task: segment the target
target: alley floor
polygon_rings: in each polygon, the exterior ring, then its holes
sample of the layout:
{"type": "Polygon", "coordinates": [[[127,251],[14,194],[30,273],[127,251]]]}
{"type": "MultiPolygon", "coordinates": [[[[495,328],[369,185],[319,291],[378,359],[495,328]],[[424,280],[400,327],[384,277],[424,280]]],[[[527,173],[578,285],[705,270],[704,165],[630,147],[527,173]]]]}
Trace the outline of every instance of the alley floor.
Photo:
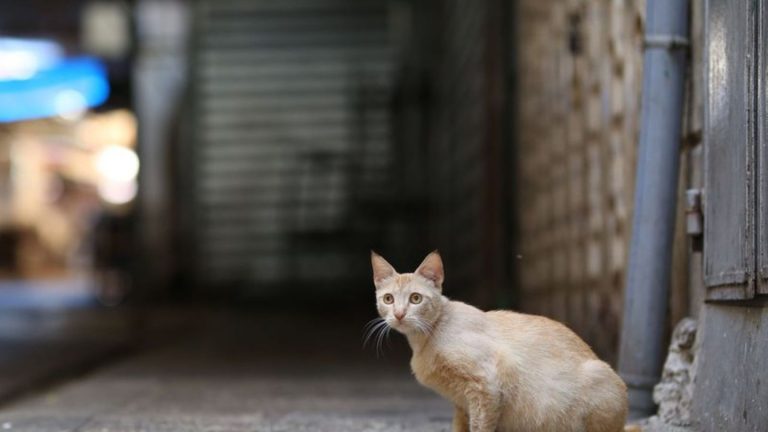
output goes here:
{"type": "Polygon", "coordinates": [[[45,387],[5,404],[0,410],[0,431],[61,432],[94,432],[275,431],[353,432],[370,431],[415,431],[432,432],[449,430],[451,412],[448,403],[418,386],[408,371],[408,351],[401,337],[393,334],[393,343],[378,358],[373,347],[363,350],[361,336],[365,320],[239,311],[225,314],[189,314],[187,318],[205,323],[159,337],[157,329],[149,326],[143,330],[151,334],[146,343],[132,354],[73,378],[45,387]]]}

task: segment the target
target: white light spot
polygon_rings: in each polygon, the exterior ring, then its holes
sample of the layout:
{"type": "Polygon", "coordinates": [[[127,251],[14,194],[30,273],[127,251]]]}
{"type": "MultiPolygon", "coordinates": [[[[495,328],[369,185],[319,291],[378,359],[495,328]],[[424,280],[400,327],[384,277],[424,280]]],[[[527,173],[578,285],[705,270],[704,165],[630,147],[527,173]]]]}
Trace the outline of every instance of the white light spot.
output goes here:
{"type": "Polygon", "coordinates": [[[103,181],[98,184],[98,192],[101,198],[105,201],[112,204],[118,205],[127,203],[134,199],[137,193],[137,183],[135,180],[126,182],[120,181],[116,182],[112,181],[103,181]]]}
{"type": "Polygon", "coordinates": [[[23,80],[28,79],[35,75],[39,68],[39,60],[33,53],[24,51],[0,51],[0,80],[10,79],[15,80],[23,80]]]}
{"type": "Polygon", "coordinates": [[[140,166],[139,160],[135,152],[129,148],[117,146],[108,146],[103,149],[97,154],[95,162],[97,171],[103,178],[113,182],[128,182],[134,180],[138,174],[140,166]]]}
{"type": "Polygon", "coordinates": [[[80,92],[69,89],[61,91],[57,94],[54,100],[55,109],[58,116],[65,120],[71,121],[75,121],[79,119],[84,115],[87,108],[87,104],[84,96],[80,92]]]}

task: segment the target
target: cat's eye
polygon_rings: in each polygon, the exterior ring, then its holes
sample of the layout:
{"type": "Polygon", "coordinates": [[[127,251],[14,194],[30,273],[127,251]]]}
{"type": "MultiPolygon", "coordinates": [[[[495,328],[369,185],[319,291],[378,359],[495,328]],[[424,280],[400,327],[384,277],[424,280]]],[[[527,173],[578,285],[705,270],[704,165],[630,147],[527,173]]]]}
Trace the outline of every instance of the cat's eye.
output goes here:
{"type": "Polygon", "coordinates": [[[391,304],[394,302],[394,298],[392,294],[385,294],[382,299],[382,301],[386,304],[391,304]]]}
{"type": "Polygon", "coordinates": [[[410,295],[410,299],[409,299],[412,304],[417,304],[421,303],[422,299],[423,299],[422,295],[417,293],[414,293],[410,295]]]}

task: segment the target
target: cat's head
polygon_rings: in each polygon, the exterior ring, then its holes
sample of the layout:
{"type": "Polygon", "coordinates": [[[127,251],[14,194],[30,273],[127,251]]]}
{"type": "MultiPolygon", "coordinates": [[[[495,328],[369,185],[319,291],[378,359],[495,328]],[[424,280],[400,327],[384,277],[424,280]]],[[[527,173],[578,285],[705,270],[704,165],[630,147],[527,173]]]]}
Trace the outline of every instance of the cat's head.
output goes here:
{"type": "Polygon", "coordinates": [[[391,327],[402,333],[419,332],[428,333],[439,316],[443,306],[442,287],[444,273],[442,260],[438,252],[434,251],[428,255],[414,272],[399,274],[384,258],[373,252],[371,256],[377,306],[379,314],[387,323],[391,327]]]}

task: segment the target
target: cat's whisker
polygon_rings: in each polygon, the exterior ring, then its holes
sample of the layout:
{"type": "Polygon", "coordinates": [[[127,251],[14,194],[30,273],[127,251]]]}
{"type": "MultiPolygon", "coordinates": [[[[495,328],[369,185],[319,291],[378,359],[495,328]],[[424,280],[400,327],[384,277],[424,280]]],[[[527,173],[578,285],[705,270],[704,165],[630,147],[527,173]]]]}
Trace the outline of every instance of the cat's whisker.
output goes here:
{"type": "Polygon", "coordinates": [[[369,326],[370,328],[366,331],[366,335],[363,343],[363,347],[367,346],[368,342],[372,339],[377,332],[385,327],[389,327],[384,319],[379,318],[377,321],[369,326]]]}
{"type": "Polygon", "coordinates": [[[418,323],[418,328],[421,333],[425,334],[425,335],[429,333],[429,329],[425,323],[420,321],[418,323]]]}
{"type": "Polygon", "coordinates": [[[368,342],[372,341],[376,338],[378,333],[388,326],[387,325],[386,322],[382,321],[375,326],[370,329],[368,335],[365,340],[363,346],[367,346],[368,342]]]}
{"type": "Polygon", "coordinates": [[[382,335],[386,328],[382,327],[378,329],[378,330],[375,337],[375,341],[374,345],[376,357],[379,358],[380,356],[380,349],[379,345],[382,335]]]}
{"type": "Polygon", "coordinates": [[[377,317],[372,319],[365,324],[363,328],[364,330],[384,320],[384,319],[380,317],[377,317]]]}
{"type": "Polygon", "coordinates": [[[422,323],[425,327],[425,334],[430,334],[432,333],[434,329],[434,325],[433,324],[426,321],[421,321],[422,323]]]}
{"type": "Polygon", "coordinates": [[[376,353],[377,357],[383,354],[383,341],[389,334],[391,328],[385,319],[380,318],[372,320],[367,326],[369,327],[363,346],[365,347],[369,341],[375,339],[376,353]]]}
{"type": "Polygon", "coordinates": [[[418,319],[409,319],[408,321],[416,330],[421,331],[421,325],[418,319]]]}
{"type": "MultiPolygon", "coordinates": [[[[384,333],[385,333],[382,339],[382,341],[387,343],[387,347],[389,344],[390,338],[389,340],[390,333],[392,328],[388,326],[384,333]]],[[[385,349],[384,343],[382,343],[382,357],[384,353],[384,347],[385,349]]]]}
{"type": "Polygon", "coordinates": [[[379,346],[382,335],[384,331],[383,329],[377,333],[376,340],[375,349],[376,357],[379,358],[380,356],[380,346],[379,346]]]}
{"type": "Polygon", "coordinates": [[[422,328],[422,332],[426,335],[428,335],[431,333],[431,329],[429,325],[426,323],[422,322],[421,324],[422,328]]]}
{"type": "Polygon", "coordinates": [[[383,318],[377,317],[367,322],[363,327],[363,337],[365,337],[371,330],[373,328],[384,320],[383,318]]]}
{"type": "Polygon", "coordinates": [[[382,356],[383,358],[383,343],[385,339],[389,334],[392,328],[388,325],[384,327],[378,333],[376,349],[377,357],[382,356]]]}
{"type": "Polygon", "coordinates": [[[431,333],[433,329],[433,326],[429,323],[428,322],[418,318],[414,318],[412,321],[417,330],[422,333],[426,335],[432,334],[431,333]]]}
{"type": "Polygon", "coordinates": [[[385,334],[388,327],[382,329],[379,333],[377,338],[376,351],[377,358],[381,356],[383,356],[382,346],[382,342],[385,334]]]}

